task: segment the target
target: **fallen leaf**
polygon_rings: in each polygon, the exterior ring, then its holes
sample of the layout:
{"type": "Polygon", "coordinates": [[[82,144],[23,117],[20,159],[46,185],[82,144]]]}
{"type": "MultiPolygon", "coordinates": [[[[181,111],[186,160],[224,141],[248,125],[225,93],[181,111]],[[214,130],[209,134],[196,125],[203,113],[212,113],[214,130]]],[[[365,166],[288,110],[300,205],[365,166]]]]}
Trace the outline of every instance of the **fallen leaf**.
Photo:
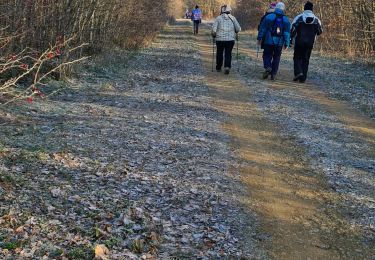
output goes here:
{"type": "Polygon", "coordinates": [[[100,245],[96,245],[95,250],[95,259],[100,260],[109,260],[108,256],[109,252],[109,250],[105,245],[101,244],[100,245]]]}

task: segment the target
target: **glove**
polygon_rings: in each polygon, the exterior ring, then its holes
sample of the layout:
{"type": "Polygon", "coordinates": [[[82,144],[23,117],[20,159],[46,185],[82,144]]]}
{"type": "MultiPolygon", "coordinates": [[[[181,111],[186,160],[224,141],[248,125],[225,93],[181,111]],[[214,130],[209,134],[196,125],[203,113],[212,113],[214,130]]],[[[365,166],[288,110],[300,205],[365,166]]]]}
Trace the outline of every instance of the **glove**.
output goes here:
{"type": "Polygon", "coordinates": [[[212,32],[212,37],[215,38],[216,38],[216,32],[212,32]]]}

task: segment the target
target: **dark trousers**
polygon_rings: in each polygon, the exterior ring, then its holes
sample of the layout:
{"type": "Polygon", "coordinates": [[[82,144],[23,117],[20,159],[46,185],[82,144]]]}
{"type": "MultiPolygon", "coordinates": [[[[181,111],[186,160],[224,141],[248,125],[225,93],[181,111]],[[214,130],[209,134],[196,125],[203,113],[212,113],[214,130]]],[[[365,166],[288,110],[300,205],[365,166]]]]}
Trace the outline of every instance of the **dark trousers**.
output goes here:
{"type": "Polygon", "coordinates": [[[276,75],[278,71],[282,52],[282,46],[273,45],[269,45],[265,44],[264,47],[263,57],[264,67],[266,69],[270,69],[272,70],[271,74],[274,75],[276,75]]]}
{"type": "Polygon", "coordinates": [[[308,70],[309,64],[309,60],[311,55],[312,49],[312,47],[308,47],[300,46],[296,45],[294,51],[294,58],[293,56],[294,64],[294,75],[297,76],[297,75],[303,73],[303,77],[299,80],[305,81],[307,77],[308,70]]]}
{"type": "Polygon", "coordinates": [[[225,60],[224,63],[224,67],[226,67],[231,68],[232,52],[235,42],[236,41],[216,41],[217,50],[216,57],[216,69],[219,70],[222,68],[223,64],[223,59],[225,60]]]}
{"type": "Polygon", "coordinates": [[[194,29],[194,34],[198,34],[200,21],[198,20],[194,20],[193,23],[194,21],[194,26],[193,31],[194,29]]]}

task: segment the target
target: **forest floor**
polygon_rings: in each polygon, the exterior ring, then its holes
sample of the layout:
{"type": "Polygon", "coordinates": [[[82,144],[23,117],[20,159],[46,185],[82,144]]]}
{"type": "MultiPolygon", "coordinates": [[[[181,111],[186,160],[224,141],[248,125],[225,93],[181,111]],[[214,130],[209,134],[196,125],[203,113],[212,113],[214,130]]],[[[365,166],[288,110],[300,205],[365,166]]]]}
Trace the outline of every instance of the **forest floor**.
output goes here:
{"type": "Polygon", "coordinates": [[[366,66],[314,55],[311,62],[311,74],[306,84],[292,83],[291,52],[284,54],[281,72],[276,81],[261,80],[261,58],[256,57],[254,35],[250,32],[241,34],[239,61],[234,61],[232,73],[228,75],[211,71],[212,45],[207,24],[203,25],[199,36],[192,36],[190,21],[180,20],[164,29],[150,47],[136,52],[112,51],[82,66],[78,77],[66,83],[51,83],[51,88],[60,88],[59,93],[48,99],[29,103],[19,102],[0,110],[0,259],[92,259],[95,255],[100,259],[215,259],[223,258],[246,259],[370,259],[375,257],[375,102],[374,71],[366,66]]]}

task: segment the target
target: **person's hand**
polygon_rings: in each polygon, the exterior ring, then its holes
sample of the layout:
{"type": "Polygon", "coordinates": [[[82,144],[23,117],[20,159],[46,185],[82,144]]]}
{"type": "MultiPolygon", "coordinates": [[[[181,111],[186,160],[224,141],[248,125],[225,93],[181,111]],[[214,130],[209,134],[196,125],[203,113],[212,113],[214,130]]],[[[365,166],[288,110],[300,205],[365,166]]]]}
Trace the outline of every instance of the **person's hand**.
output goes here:
{"type": "Polygon", "coordinates": [[[212,37],[215,38],[216,38],[216,32],[212,32],[212,37]]]}
{"type": "Polygon", "coordinates": [[[236,34],[236,38],[237,42],[239,40],[239,36],[237,32],[236,34]]]}
{"type": "Polygon", "coordinates": [[[288,51],[289,47],[290,46],[284,46],[284,50],[287,51],[288,51]]]}

